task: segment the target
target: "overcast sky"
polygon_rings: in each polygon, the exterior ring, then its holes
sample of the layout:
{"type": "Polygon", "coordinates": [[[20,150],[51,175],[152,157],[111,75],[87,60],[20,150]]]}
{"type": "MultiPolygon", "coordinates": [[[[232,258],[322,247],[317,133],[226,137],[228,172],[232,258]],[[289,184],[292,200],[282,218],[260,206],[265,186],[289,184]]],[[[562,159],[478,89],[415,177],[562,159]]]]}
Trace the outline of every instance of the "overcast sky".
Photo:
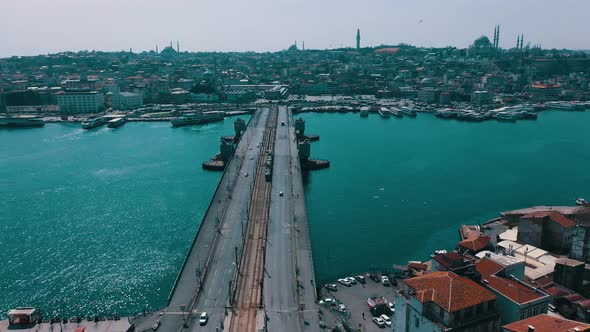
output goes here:
{"type": "Polygon", "coordinates": [[[500,47],[514,47],[517,34],[524,33],[526,42],[541,43],[544,48],[590,49],[590,24],[588,20],[590,1],[586,0],[327,0],[0,0],[0,56],[45,54],[68,50],[152,50],[157,43],[161,49],[171,41],[180,40],[181,50],[198,51],[276,51],[285,49],[297,39],[299,47],[304,39],[306,48],[322,49],[355,45],[356,28],[361,28],[362,46],[405,43],[421,46],[448,46],[466,47],[476,38],[483,34],[492,39],[494,25],[501,24],[500,47]]]}

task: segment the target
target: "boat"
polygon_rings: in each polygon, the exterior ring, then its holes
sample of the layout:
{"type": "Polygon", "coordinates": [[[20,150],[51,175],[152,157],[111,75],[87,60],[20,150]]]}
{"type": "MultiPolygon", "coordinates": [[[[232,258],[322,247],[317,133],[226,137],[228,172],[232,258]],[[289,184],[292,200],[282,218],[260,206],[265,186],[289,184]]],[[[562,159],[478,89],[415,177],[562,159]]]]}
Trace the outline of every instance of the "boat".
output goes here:
{"type": "Polygon", "coordinates": [[[403,116],[400,110],[396,108],[391,108],[390,107],[389,112],[396,117],[401,118],[403,116]]]}
{"type": "Polygon", "coordinates": [[[435,116],[437,117],[444,118],[452,118],[457,117],[458,114],[456,110],[446,108],[448,109],[442,109],[435,112],[435,116]]]}
{"type": "Polygon", "coordinates": [[[90,129],[98,127],[103,125],[107,123],[108,119],[103,117],[91,117],[82,123],[82,128],[85,129],[90,129]]]}
{"type": "Polygon", "coordinates": [[[537,119],[538,116],[537,113],[533,112],[528,112],[526,111],[521,113],[523,119],[537,119]]]}
{"type": "Polygon", "coordinates": [[[108,121],[107,126],[110,128],[116,128],[120,127],[125,124],[126,120],[126,119],[122,117],[120,118],[116,118],[108,121]]]}
{"type": "Polygon", "coordinates": [[[204,124],[219,121],[223,121],[225,116],[225,112],[221,111],[204,112],[200,110],[176,118],[171,120],[173,127],[204,124]]]}
{"type": "Polygon", "coordinates": [[[590,206],[590,202],[589,204],[585,199],[581,198],[579,198],[576,200],[576,204],[582,206],[590,206]]]}
{"type": "Polygon", "coordinates": [[[512,122],[516,121],[517,118],[515,114],[510,112],[497,112],[494,114],[494,118],[500,121],[507,121],[512,122]]]}
{"type": "Polygon", "coordinates": [[[564,110],[572,110],[570,111],[576,110],[576,104],[575,104],[568,102],[550,102],[545,104],[546,107],[555,109],[564,110]]]}
{"type": "Polygon", "coordinates": [[[416,117],[416,111],[413,109],[409,107],[401,107],[401,111],[402,113],[411,117],[416,117]]]}
{"type": "Polygon", "coordinates": [[[19,128],[44,127],[45,122],[42,118],[34,116],[0,116],[0,127],[19,128]]]}
{"type": "Polygon", "coordinates": [[[387,108],[383,108],[383,107],[379,109],[378,112],[381,117],[386,119],[390,118],[390,114],[391,114],[387,108]]]}
{"type": "Polygon", "coordinates": [[[367,107],[362,107],[360,111],[360,116],[363,117],[368,117],[369,113],[369,108],[367,107]]]}

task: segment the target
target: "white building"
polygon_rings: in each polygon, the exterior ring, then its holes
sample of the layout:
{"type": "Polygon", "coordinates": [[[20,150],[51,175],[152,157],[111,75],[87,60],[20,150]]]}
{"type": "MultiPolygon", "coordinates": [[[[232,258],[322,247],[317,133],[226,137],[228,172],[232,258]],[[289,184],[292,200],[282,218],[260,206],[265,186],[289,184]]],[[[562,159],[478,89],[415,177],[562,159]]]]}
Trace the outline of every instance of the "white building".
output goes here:
{"type": "Polygon", "coordinates": [[[129,110],[138,108],[143,106],[143,95],[129,92],[121,92],[117,98],[118,102],[118,108],[115,104],[115,98],[113,101],[113,107],[123,110],[129,110]]]}
{"type": "Polygon", "coordinates": [[[105,107],[105,99],[103,94],[97,91],[86,91],[82,92],[65,92],[58,95],[58,104],[60,111],[66,114],[95,113],[103,111],[105,107]]]}

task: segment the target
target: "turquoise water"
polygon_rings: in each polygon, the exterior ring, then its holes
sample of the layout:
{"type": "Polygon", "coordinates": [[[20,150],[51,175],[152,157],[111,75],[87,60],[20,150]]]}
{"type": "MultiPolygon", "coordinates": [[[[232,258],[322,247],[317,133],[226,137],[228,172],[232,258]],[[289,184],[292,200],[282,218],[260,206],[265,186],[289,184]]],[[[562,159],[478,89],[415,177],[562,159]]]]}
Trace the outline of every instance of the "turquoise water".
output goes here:
{"type": "MultiPolygon", "coordinates": [[[[0,263],[0,318],[9,308],[26,305],[36,306],[51,314],[130,314],[164,305],[191,241],[221,174],[202,171],[199,165],[219,150],[219,137],[233,132],[233,120],[224,123],[173,129],[166,123],[129,123],[121,128],[84,131],[77,125],[49,124],[40,129],[0,131],[0,263]]],[[[367,119],[359,118],[358,114],[304,114],[309,132],[321,135],[321,141],[312,144],[312,156],[331,159],[332,168],[311,173],[307,180],[307,200],[316,273],[318,280],[327,280],[346,274],[427,257],[433,249],[451,249],[458,239],[457,226],[463,223],[478,223],[495,216],[503,210],[538,204],[572,204],[576,197],[590,197],[590,113],[545,112],[535,121],[470,123],[442,120],[420,113],[416,119],[409,118],[384,120],[372,115],[367,119]]]]}
{"type": "Polygon", "coordinates": [[[537,121],[467,123],[453,120],[441,120],[427,114],[419,114],[417,118],[382,119],[375,115],[363,119],[357,114],[304,114],[307,132],[321,135],[321,141],[312,144],[312,157],[330,159],[332,168],[311,173],[306,188],[306,196],[316,275],[320,282],[373,268],[386,267],[416,259],[426,259],[434,249],[453,249],[458,240],[458,228],[460,224],[480,223],[497,216],[502,211],[536,205],[574,205],[577,197],[590,197],[590,112],[581,113],[563,112],[542,112],[537,121]]]}
{"type": "Polygon", "coordinates": [[[233,119],[226,122],[193,127],[171,128],[170,123],[129,123],[118,129],[100,128],[89,131],[82,130],[79,125],[48,124],[42,129],[0,130],[0,208],[0,277],[0,318],[11,308],[26,305],[36,306],[51,314],[129,314],[164,305],[189,246],[222,173],[202,171],[200,164],[219,151],[219,136],[233,133],[233,119]]]}

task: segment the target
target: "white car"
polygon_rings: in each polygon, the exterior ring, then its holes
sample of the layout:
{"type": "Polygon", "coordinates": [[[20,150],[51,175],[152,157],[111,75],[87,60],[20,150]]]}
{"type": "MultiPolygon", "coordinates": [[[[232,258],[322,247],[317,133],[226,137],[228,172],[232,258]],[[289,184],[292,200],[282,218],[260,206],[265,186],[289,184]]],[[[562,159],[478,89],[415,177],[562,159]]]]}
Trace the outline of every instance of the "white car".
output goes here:
{"type": "Polygon", "coordinates": [[[346,279],[343,278],[339,279],[338,278],[338,283],[339,283],[347,287],[351,287],[351,283],[346,279]]]}
{"type": "Polygon", "coordinates": [[[283,196],[283,192],[281,190],[279,193],[279,196],[283,197],[281,196],[283,196]]]}
{"type": "Polygon", "coordinates": [[[389,278],[386,276],[381,276],[381,283],[385,286],[389,286],[390,284],[389,278]]]}
{"type": "Polygon", "coordinates": [[[250,176],[249,175],[249,173],[247,172],[243,175],[246,177],[250,176]]]}
{"type": "Polygon", "coordinates": [[[336,304],[335,300],[331,298],[326,298],[324,299],[319,301],[319,303],[320,305],[333,306],[336,304]]]}
{"type": "Polygon", "coordinates": [[[338,307],[339,311],[344,312],[346,312],[346,306],[343,304],[339,304],[338,307]]]}
{"type": "Polygon", "coordinates": [[[208,316],[206,312],[202,312],[199,318],[199,325],[203,326],[207,324],[208,320],[208,316]]]}
{"type": "Polygon", "coordinates": [[[346,277],[345,279],[350,282],[350,283],[354,285],[355,284],[357,284],[357,282],[355,278],[353,277],[346,277]]]}
{"type": "Polygon", "coordinates": [[[395,310],[395,306],[392,302],[388,302],[388,306],[391,311],[394,312],[395,310]]]}
{"type": "Polygon", "coordinates": [[[373,322],[381,328],[382,328],[386,327],[386,323],[379,317],[375,317],[371,320],[373,320],[373,322]]]}
{"type": "Polygon", "coordinates": [[[152,329],[154,331],[156,331],[159,327],[161,323],[160,324],[160,320],[158,320],[153,324],[152,329]]]}
{"type": "Polygon", "coordinates": [[[387,315],[383,314],[380,317],[385,323],[387,326],[391,326],[392,323],[390,318],[387,315]]]}

